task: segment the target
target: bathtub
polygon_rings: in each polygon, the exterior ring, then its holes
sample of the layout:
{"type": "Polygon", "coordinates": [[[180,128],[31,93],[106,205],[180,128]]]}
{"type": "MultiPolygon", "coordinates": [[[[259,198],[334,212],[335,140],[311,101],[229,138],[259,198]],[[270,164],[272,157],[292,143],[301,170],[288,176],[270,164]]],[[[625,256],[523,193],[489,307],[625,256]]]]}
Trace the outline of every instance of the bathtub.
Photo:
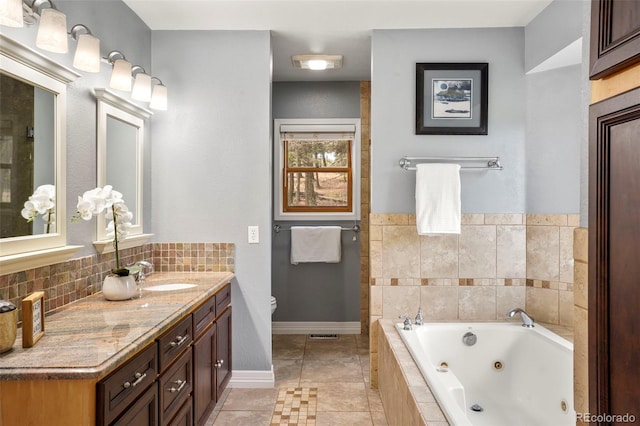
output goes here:
{"type": "Polygon", "coordinates": [[[576,416],[573,406],[573,344],[537,324],[534,328],[526,328],[515,322],[496,323],[426,323],[421,326],[414,326],[412,331],[405,331],[401,323],[395,326],[423,375],[434,396],[450,424],[455,426],[472,425],[544,426],[575,425],[576,416]]]}

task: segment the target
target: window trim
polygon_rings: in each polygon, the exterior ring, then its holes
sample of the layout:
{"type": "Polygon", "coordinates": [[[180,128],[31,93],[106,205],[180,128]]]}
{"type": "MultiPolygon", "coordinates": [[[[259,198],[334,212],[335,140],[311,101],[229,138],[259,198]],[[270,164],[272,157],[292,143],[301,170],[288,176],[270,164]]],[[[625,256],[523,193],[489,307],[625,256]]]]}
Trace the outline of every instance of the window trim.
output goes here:
{"type": "Polygon", "coordinates": [[[360,220],[360,119],[348,119],[274,119],[274,126],[274,192],[274,220],[302,221],[307,220],[339,221],[350,220],[360,220]],[[284,140],[282,136],[282,129],[290,131],[293,126],[297,131],[308,132],[320,131],[325,132],[341,132],[348,128],[353,129],[354,135],[350,148],[351,171],[350,176],[350,188],[351,208],[345,212],[341,207],[339,212],[334,208],[329,208],[325,211],[301,212],[300,208],[290,207],[284,212],[284,199],[286,192],[284,180],[286,161],[285,157],[284,140]]]}

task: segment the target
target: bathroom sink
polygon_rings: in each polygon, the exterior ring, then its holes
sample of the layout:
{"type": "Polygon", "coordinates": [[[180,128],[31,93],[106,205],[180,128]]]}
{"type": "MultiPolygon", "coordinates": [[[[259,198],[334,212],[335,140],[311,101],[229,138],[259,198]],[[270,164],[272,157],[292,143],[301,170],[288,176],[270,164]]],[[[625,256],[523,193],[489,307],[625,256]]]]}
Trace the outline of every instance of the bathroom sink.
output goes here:
{"type": "Polygon", "coordinates": [[[152,291],[175,291],[187,289],[191,288],[196,287],[196,284],[184,283],[170,283],[166,284],[162,284],[145,287],[143,287],[143,290],[152,291]]]}

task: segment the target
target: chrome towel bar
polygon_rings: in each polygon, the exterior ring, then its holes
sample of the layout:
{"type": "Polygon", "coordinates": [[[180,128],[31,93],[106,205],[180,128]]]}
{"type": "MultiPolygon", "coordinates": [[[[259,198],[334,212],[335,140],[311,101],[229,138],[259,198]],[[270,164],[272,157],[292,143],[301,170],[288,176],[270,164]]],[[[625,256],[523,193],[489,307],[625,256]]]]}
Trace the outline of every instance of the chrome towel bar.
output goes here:
{"type": "Polygon", "coordinates": [[[469,165],[461,164],[461,170],[503,170],[499,157],[404,157],[399,160],[400,167],[407,171],[416,170],[416,164],[423,163],[483,163],[486,165],[469,165]]]}

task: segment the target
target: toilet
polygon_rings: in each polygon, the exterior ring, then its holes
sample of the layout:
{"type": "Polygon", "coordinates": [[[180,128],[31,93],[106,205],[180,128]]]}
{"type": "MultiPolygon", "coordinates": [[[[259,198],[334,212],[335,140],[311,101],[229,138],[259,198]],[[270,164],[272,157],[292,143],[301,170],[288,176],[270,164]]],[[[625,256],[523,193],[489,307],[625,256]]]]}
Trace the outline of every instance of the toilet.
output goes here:
{"type": "Polygon", "coordinates": [[[270,300],[271,306],[271,312],[272,316],[277,307],[277,302],[275,297],[273,296],[272,295],[270,300]]]}

